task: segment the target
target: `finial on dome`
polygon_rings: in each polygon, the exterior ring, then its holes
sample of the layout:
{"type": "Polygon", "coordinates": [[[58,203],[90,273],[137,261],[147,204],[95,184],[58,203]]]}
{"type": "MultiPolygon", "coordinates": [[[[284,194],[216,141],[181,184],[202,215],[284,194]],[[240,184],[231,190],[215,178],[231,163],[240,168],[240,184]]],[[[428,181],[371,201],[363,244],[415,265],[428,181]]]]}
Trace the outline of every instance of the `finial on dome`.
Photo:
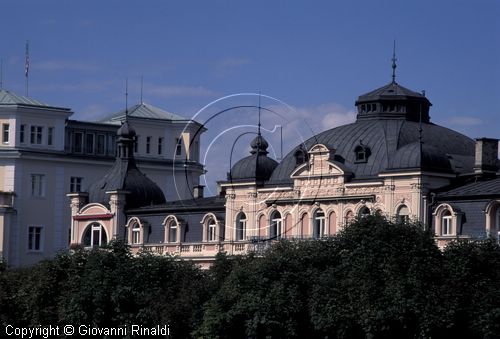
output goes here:
{"type": "Polygon", "coordinates": [[[395,83],[396,73],[396,66],[397,68],[396,61],[397,61],[396,54],[396,40],[394,40],[393,47],[393,56],[391,60],[392,60],[392,82],[395,83]]]}
{"type": "Polygon", "coordinates": [[[261,134],[261,93],[259,90],[259,97],[258,114],[258,136],[262,135],[261,134]]]}

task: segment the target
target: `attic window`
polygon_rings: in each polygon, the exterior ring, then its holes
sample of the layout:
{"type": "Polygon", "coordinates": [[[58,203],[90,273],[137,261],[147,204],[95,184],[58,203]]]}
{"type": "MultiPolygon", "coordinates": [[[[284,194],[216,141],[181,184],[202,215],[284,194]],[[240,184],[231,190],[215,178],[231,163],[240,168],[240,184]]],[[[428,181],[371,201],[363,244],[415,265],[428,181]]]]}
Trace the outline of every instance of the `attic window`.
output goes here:
{"type": "Polygon", "coordinates": [[[294,154],[296,161],[296,165],[299,165],[305,163],[308,159],[308,155],[307,153],[301,145],[297,151],[294,154]]]}
{"type": "Polygon", "coordinates": [[[355,163],[363,163],[367,162],[369,156],[371,155],[370,148],[364,145],[360,142],[360,144],[354,149],[355,155],[355,163]]]}

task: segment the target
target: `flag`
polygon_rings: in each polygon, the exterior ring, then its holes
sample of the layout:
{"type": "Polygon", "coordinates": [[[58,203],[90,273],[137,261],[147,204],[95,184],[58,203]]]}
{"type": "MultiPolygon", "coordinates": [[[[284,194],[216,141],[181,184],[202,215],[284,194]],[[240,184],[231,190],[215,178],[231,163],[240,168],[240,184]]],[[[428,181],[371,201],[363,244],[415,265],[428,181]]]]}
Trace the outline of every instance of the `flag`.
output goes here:
{"type": "Polygon", "coordinates": [[[28,77],[29,69],[29,43],[27,40],[26,44],[25,61],[25,77],[28,77]]]}

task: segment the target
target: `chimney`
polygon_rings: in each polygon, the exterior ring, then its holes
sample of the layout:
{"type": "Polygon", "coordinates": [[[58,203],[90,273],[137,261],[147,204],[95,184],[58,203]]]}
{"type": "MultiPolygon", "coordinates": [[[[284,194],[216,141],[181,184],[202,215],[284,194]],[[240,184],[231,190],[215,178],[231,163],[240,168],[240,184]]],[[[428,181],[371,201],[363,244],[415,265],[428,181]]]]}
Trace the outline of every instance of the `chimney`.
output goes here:
{"type": "Polygon", "coordinates": [[[198,198],[203,198],[204,192],[204,186],[202,185],[197,185],[193,187],[193,196],[195,199],[198,198]]]}
{"type": "Polygon", "coordinates": [[[475,155],[474,174],[493,174],[497,172],[498,168],[497,164],[498,160],[498,139],[484,138],[477,138],[475,146],[475,155]]]}

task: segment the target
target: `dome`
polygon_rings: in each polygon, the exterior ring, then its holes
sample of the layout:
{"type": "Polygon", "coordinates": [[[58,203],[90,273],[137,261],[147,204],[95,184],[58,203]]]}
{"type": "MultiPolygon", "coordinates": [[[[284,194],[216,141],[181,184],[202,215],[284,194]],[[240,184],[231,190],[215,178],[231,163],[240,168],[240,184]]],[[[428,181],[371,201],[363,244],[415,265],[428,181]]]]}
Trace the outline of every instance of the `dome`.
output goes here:
{"type": "Polygon", "coordinates": [[[117,133],[117,137],[120,138],[127,138],[131,139],[135,137],[136,135],[135,129],[127,122],[129,121],[125,121],[118,130],[117,133]]]}
{"type": "MultiPolygon", "coordinates": [[[[447,128],[431,123],[428,114],[428,109],[431,105],[425,96],[407,89],[394,82],[362,96],[357,99],[358,113],[356,122],[327,130],[311,138],[304,143],[303,147],[308,150],[315,144],[331,145],[336,157],[343,159],[343,164],[353,172],[353,179],[365,179],[376,178],[380,173],[416,169],[439,171],[456,174],[473,172],[475,144],[471,138],[447,128]],[[422,123],[418,122],[422,105],[422,123]],[[422,154],[420,157],[420,137],[422,141],[422,154]],[[368,110],[368,104],[375,105],[368,110]],[[364,111],[359,107],[365,104],[364,111]],[[400,111],[395,110],[400,104],[400,111]],[[427,108],[427,116],[423,115],[427,108]],[[393,112],[388,109],[394,107],[393,112]],[[422,130],[420,135],[420,125],[422,130]]],[[[291,172],[298,166],[295,155],[300,150],[300,144],[286,155],[270,177],[269,184],[291,184],[291,172]]]]}
{"type": "Polygon", "coordinates": [[[89,202],[96,202],[105,205],[109,205],[109,195],[105,192],[120,190],[124,190],[130,192],[126,196],[126,201],[125,208],[128,209],[151,205],[162,204],[166,202],[163,192],[158,185],[148,178],[137,168],[133,154],[135,130],[125,121],[117,132],[118,139],[117,143],[118,149],[118,154],[114,164],[110,171],[103,177],[92,185],[89,189],[89,202]]]}
{"type": "Polygon", "coordinates": [[[268,142],[260,134],[252,140],[251,144],[252,150],[250,151],[251,155],[244,158],[235,163],[232,167],[230,173],[228,173],[228,181],[242,181],[246,180],[259,181],[267,181],[277,166],[279,165],[275,160],[268,157],[267,154],[268,142]]]}
{"type": "Polygon", "coordinates": [[[453,169],[452,163],[450,162],[451,156],[449,157],[439,148],[432,145],[422,144],[422,148],[420,153],[420,142],[415,142],[404,146],[397,150],[393,156],[389,165],[389,170],[393,169],[397,170],[403,168],[411,168],[422,169],[432,171],[438,171],[451,172],[453,169]]]}

